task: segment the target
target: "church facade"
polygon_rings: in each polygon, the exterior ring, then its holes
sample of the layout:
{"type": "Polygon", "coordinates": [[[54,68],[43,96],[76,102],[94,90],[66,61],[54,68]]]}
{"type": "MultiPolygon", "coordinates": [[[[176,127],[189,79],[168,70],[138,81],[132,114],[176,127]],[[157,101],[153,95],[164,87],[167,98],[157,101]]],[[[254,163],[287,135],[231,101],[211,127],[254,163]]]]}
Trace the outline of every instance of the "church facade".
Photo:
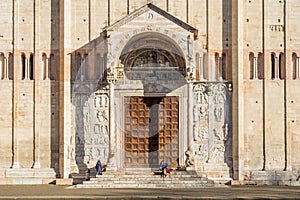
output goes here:
{"type": "Polygon", "coordinates": [[[299,179],[300,157],[300,101],[299,30],[297,23],[300,3],[296,1],[181,0],[171,1],[124,0],[120,1],[110,0],[65,0],[44,0],[14,1],[4,0],[2,4],[5,11],[0,14],[0,87],[2,91],[0,121],[0,183],[10,184],[29,183],[45,183],[58,178],[73,178],[83,174],[100,160],[109,172],[129,172],[157,170],[162,159],[167,161],[172,168],[203,173],[213,180],[284,181],[299,179]]]}

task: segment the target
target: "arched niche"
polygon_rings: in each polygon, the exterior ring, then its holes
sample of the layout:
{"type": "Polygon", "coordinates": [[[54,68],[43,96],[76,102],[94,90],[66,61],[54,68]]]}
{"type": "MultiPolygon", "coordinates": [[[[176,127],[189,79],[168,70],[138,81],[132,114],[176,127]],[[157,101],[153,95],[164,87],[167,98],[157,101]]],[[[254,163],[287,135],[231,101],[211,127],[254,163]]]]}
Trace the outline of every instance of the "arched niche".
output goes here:
{"type": "Polygon", "coordinates": [[[146,32],[148,33],[143,33],[133,36],[128,42],[123,49],[121,54],[119,58],[125,69],[125,73],[129,71],[135,67],[169,67],[176,68],[182,75],[186,75],[186,65],[184,55],[180,47],[176,43],[176,42],[169,37],[163,34],[155,32],[146,32]]]}

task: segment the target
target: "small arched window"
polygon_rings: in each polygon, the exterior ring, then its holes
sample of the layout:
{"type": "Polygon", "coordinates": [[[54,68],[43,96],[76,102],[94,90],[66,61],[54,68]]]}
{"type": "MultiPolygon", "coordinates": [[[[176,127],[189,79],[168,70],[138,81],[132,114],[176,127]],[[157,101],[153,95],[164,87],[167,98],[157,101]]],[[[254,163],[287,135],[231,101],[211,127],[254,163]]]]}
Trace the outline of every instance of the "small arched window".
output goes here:
{"type": "Polygon", "coordinates": [[[9,80],[13,80],[13,72],[14,74],[13,69],[13,54],[11,53],[9,53],[8,60],[8,78],[9,80]]]}
{"type": "Polygon", "coordinates": [[[275,79],[276,77],[276,58],[275,53],[272,53],[271,56],[271,79],[275,79]]]}
{"type": "Polygon", "coordinates": [[[204,80],[207,80],[208,78],[208,70],[207,59],[208,61],[207,54],[205,53],[203,53],[202,65],[203,65],[202,69],[203,69],[202,75],[204,80]]]}
{"type": "Polygon", "coordinates": [[[88,80],[90,79],[89,72],[89,58],[88,54],[84,54],[83,67],[84,80],[88,80]]]}
{"type": "Polygon", "coordinates": [[[254,53],[252,52],[250,52],[249,57],[249,63],[250,75],[250,79],[254,79],[255,77],[254,61],[254,53]]]}
{"type": "Polygon", "coordinates": [[[257,60],[257,71],[258,79],[262,80],[264,77],[264,58],[263,53],[259,52],[261,53],[258,53],[257,60]]]}
{"type": "Polygon", "coordinates": [[[226,80],[227,78],[227,60],[225,52],[224,54],[223,52],[222,57],[221,70],[221,74],[222,80],[226,80]]]}
{"type": "Polygon", "coordinates": [[[27,77],[26,78],[27,75],[26,70],[27,72],[26,61],[26,57],[24,53],[22,53],[21,56],[21,75],[22,79],[26,79],[27,77]]]}
{"type": "Polygon", "coordinates": [[[49,78],[48,75],[48,65],[47,67],[48,62],[47,61],[47,57],[45,53],[43,53],[42,56],[42,67],[43,65],[42,70],[43,70],[41,74],[42,74],[42,79],[45,80],[49,78]]]}
{"type": "Polygon", "coordinates": [[[293,79],[298,79],[299,77],[299,59],[296,53],[293,53],[292,56],[293,73],[293,79]]]}
{"type": "Polygon", "coordinates": [[[217,53],[215,53],[215,59],[214,57],[215,67],[215,77],[217,81],[221,76],[220,77],[221,73],[221,72],[219,64],[219,54],[217,53]]]}
{"type": "Polygon", "coordinates": [[[279,67],[278,71],[279,75],[279,79],[285,79],[286,70],[285,63],[285,58],[284,53],[280,53],[279,56],[279,67]]]}
{"type": "Polygon", "coordinates": [[[200,80],[201,74],[202,73],[203,73],[200,67],[200,57],[199,53],[196,53],[196,80],[200,80]]]}
{"type": "Polygon", "coordinates": [[[34,79],[34,58],[33,54],[30,54],[29,63],[29,70],[28,68],[29,79],[32,80],[34,79]]]}
{"type": "Polygon", "coordinates": [[[4,58],[4,54],[2,53],[0,53],[0,80],[4,79],[5,64],[4,61],[5,63],[4,58]]]}

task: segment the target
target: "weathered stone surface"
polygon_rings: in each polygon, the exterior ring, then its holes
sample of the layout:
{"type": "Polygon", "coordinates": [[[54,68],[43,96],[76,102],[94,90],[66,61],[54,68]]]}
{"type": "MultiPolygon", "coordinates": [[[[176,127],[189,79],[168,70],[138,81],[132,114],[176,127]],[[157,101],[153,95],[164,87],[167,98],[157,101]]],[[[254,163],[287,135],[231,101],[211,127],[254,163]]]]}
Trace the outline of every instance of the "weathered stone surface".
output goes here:
{"type": "MultiPolygon", "coordinates": [[[[3,10],[0,19],[0,90],[2,94],[0,101],[0,180],[4,183],[45,183],[42,178],[81,176],[94,168],[99,159],[108,171],[124,171],[129,170],[125,144],[130,144],[135,161],[145,164],[154,158],[157,166],[163,154],[168,159],[178,154],[176,161],[169,164],[182,169],[193,170],[219,180],[231,178],[235,180],[261,184],[298,184],[300,163],[300,93],[299,84],[300,76],[299,47],[300,41],[299,16],[299,3],[295,1],[235,1],[177,0],[173,1],[163,0],[144,1],[128,0],[93,1],[83,2],[75,0],[58,1],[11,1],[5,0],[1,3],[3,10]],[[176,109],[163,109],[168,103],[151,105],[135,104],[124,104],[125,99],[132,96],[146,98],[177,97],[176,109]],[[151,137],[139,138],[135,136],[151,129],[161,138],[161,145],[151,137]],[[145,111],[153,114],[157,106],[161,112],[157,118],[144,117],[145,111]],[[130,123],[131,142],[125,142],[125,130],[130,123]],[[125,118],[126,106],[145,106],[141,108],[133,108],[125,118]],[[176,134],[176,146],[171,143],[176,134]]],[[[151,170],[151,166],[132,170],[151,170]]]]}

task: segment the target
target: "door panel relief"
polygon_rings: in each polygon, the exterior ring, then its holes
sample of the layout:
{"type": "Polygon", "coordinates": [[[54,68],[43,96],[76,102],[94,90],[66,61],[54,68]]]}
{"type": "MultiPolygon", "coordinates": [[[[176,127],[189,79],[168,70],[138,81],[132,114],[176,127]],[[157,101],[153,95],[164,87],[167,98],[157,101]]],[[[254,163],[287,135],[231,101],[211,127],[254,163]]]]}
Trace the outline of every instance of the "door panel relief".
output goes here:
{"type": "Polygon", "coordinates": [[[178,163],[178,112],[178,101],[177,97],[125,97],[124,101],[125,105],[125,135],[124,139],[125,157],[125,167],[142,167],[149,168],[158,167],[160,161],[164,159],[171,163],[178,163]]]}

